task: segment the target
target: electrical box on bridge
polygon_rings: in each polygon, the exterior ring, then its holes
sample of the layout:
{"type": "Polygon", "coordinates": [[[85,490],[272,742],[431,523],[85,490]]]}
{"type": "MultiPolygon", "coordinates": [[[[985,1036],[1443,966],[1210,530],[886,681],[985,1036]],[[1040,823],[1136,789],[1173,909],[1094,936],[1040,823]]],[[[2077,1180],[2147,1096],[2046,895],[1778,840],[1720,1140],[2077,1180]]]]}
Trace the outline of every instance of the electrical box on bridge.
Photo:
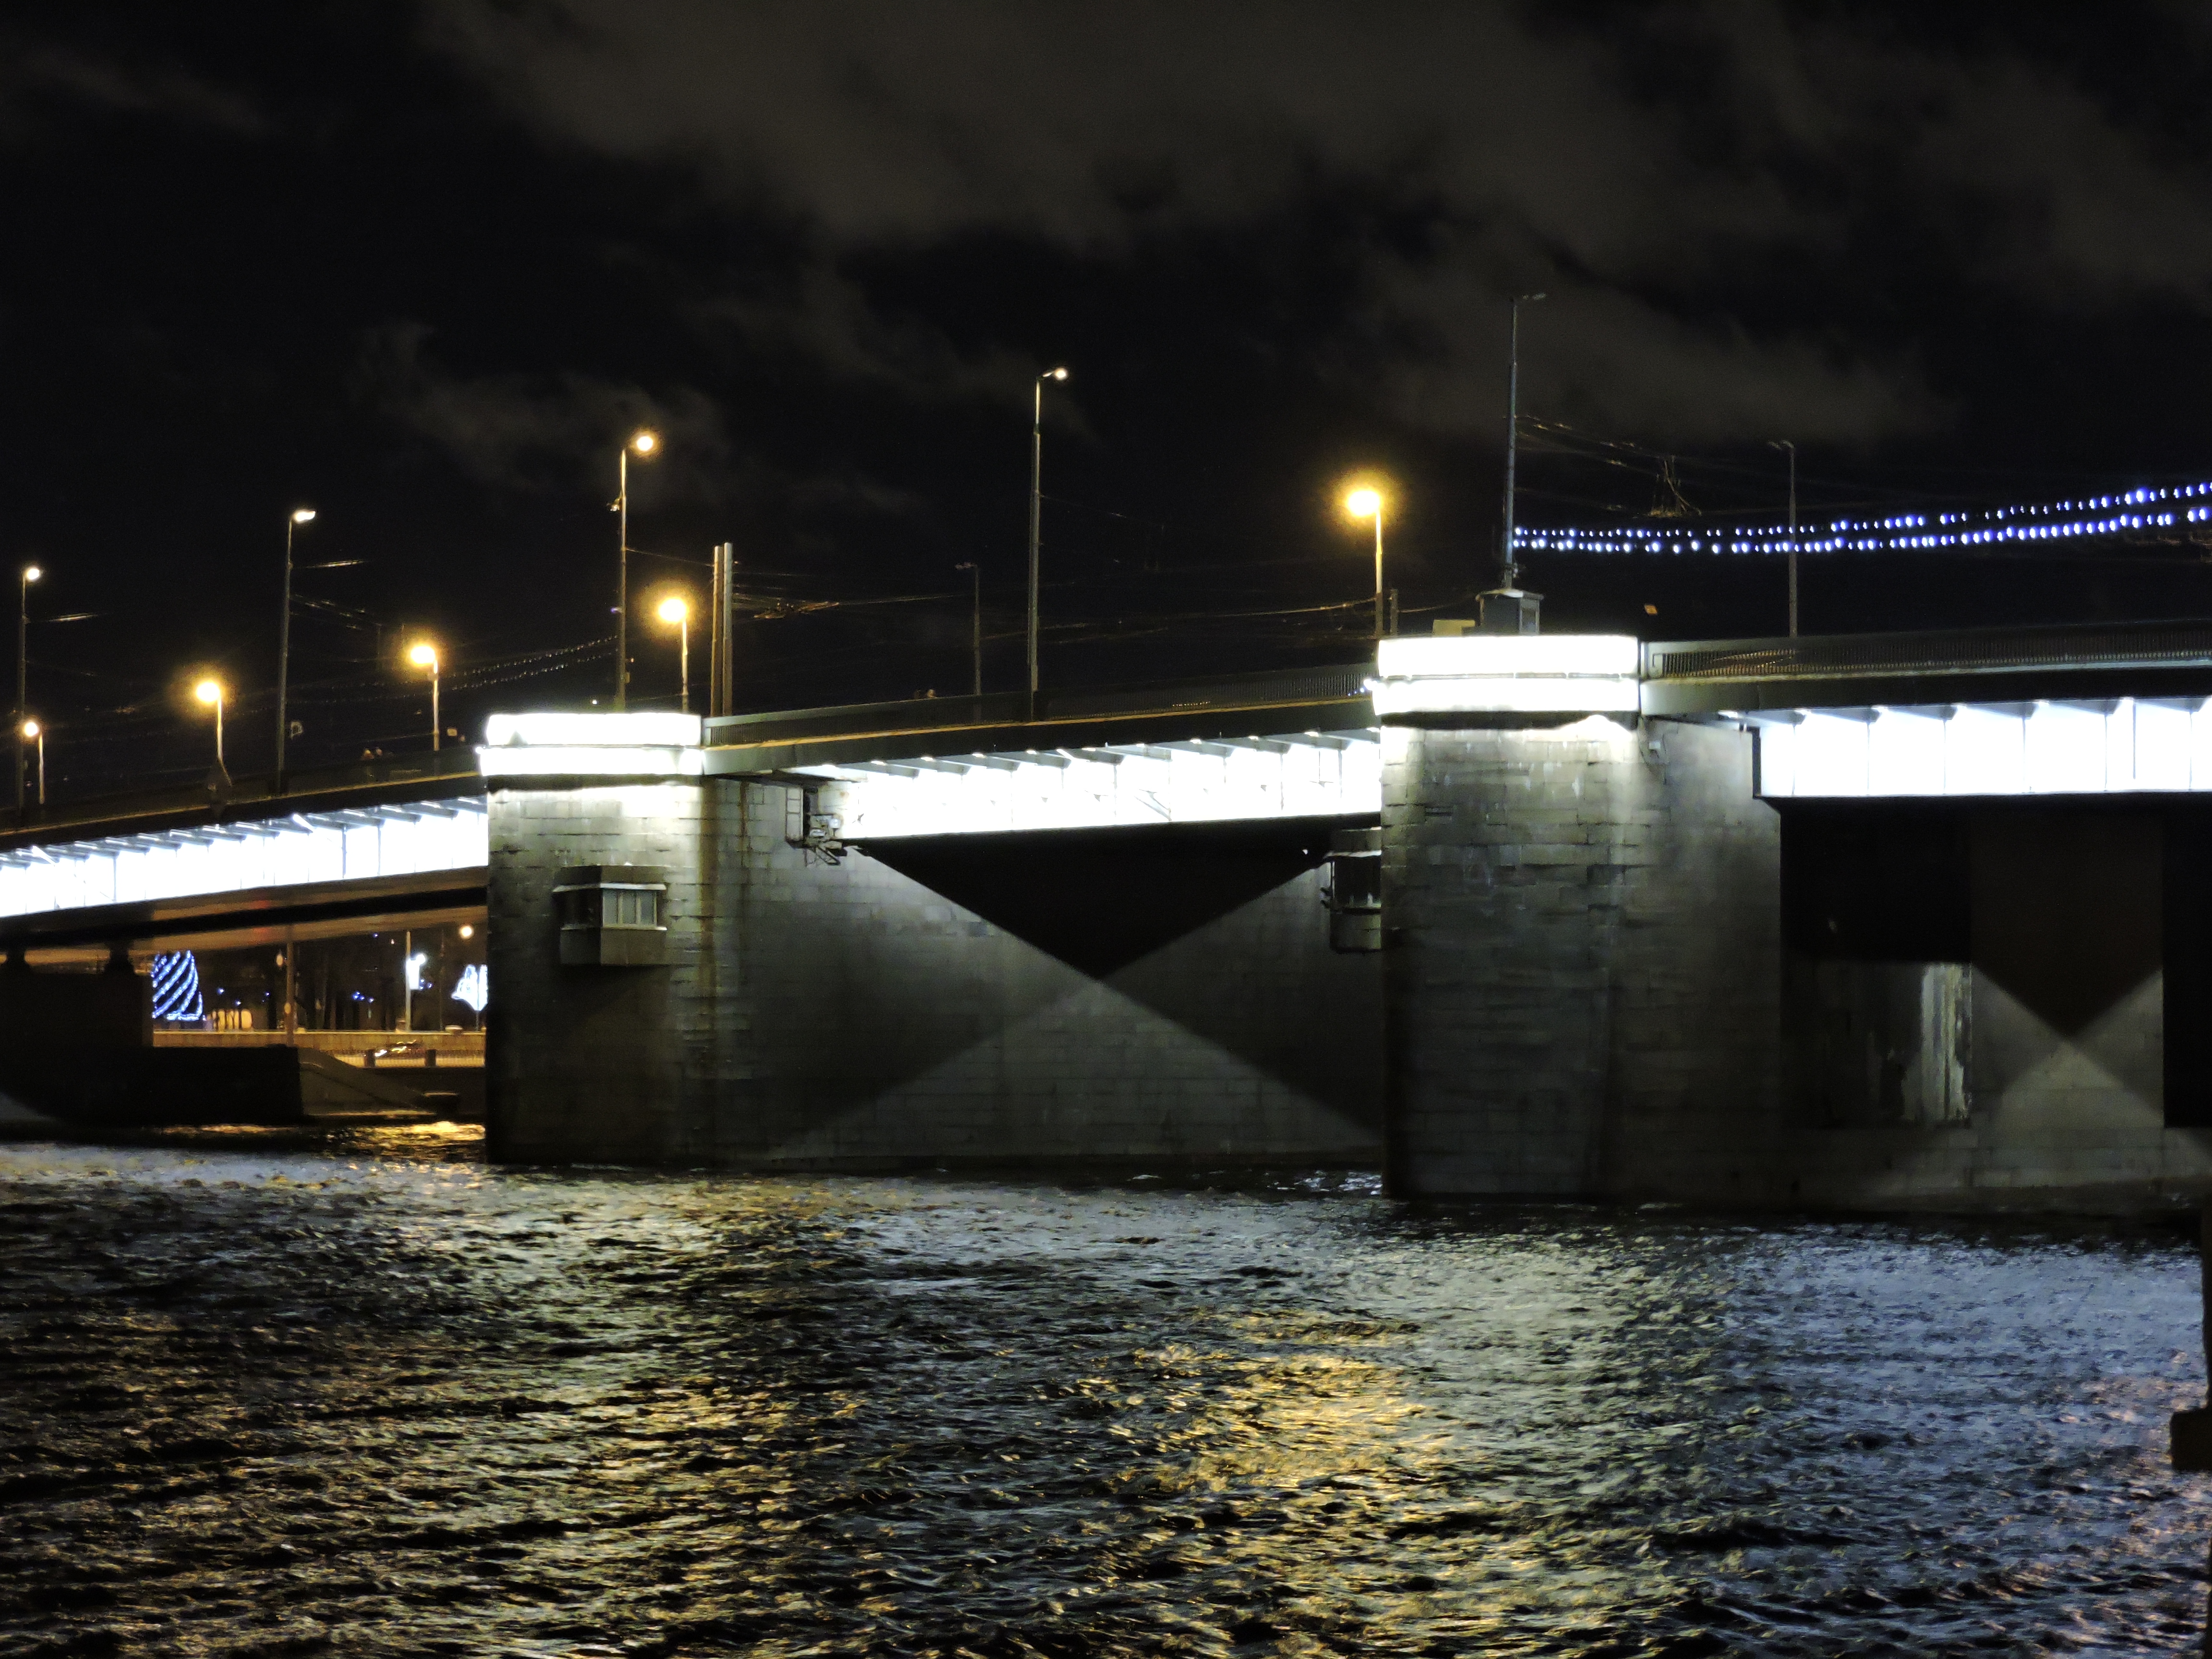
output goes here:
{"type": "Polygon", "coordinates": [[[669,961],[665,911],[667,887],[664,870],[653,866],[597,866],[565,868],[558,871],[553,893],[559,930],[559,960],[563,966],[663,966],[669,961]]]}
{"type": "Polygon", "coordinates": [[[1331,949],[1342,952],[1375,951],[1382,949],[1382,832],[1379,828],[1334,831],[1332,835],[1328,859],[1328,882],[1322,896],[1328,907],[1331,949]]]}
{"type": "Polygon", "coordinates": [[[1473,631],[1486,635],[1530,635],[1540,633],[1540,594],[1512,588],[1503,588],[1483,592],[1479,596],[1480,622],[1473,631]]]}

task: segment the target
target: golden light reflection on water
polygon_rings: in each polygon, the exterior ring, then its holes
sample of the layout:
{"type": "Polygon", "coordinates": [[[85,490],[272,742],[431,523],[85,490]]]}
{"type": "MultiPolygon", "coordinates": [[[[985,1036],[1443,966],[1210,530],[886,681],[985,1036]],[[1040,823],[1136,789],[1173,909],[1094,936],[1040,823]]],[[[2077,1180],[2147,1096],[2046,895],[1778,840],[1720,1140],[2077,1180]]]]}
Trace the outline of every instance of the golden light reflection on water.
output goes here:
{"type": "Polygon", "coordinates": [[[2057,1639],[2135,1651],[2196,1616],[2202,1529],[2158,1456],[2164,1411],[2195,1390],[2193,1266],[2157,1241],[1554,1214],[1443,1217],[1347,1195],[499,1172],[477,1163],[465,1130],[420,1125],[322,1141],[204,1133],[137,1148],[0,1148],[0,1244],[8,1253],[0,1407],[14,1532],[0,1540],[5,1627],[25,1641],[178,1648],[343,1642],[347,1650],[752,1652],[1650,1652],[1720,1645],[1774,1654],[2057,1639]]]}

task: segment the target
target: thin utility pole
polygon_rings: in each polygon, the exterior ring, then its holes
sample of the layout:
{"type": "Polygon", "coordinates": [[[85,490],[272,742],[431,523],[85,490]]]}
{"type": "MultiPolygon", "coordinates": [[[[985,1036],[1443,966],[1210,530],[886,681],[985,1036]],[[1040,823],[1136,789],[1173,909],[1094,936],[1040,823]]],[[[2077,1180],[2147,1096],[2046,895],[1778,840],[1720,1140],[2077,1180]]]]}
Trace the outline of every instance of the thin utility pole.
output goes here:
{"type": "Polygon", "coordinates": [[[1378,641],[1385,637],[1386,627],[1384,572],[1383,512],[1379,501],[1374,514],[1375,591],[1374,605],[1374,634],[1378,641]]]}
{"type": "Polygon", "coordinates": [[[1038,374],[1034,389],[1032,471],[1030,505],[1026,637],[1029,719],[1035,720],[1040,679],[1040,608],[1039,599],[1041,532],[1042,400],[1043,385],[1048,380],[1066,381],[1069,372],[1064,366],[1038,374]]]}
{"type": "Polygon", "coordinates": [[[689,608],[686,605],[679,613],[678,623],[679,629],[680,691],[679,711],[687,716],[689,713],[689,608]]]}
{"type": "Polygon", "coordinates": [[[617,672],[613,707],[617,713],[626,709],[627,689],[630,676],[628,655],[629,587],[627,573],[629,552],[627,532],[629,508],[627,482],[628,461],[633,451],[642,458],[651,458],[661,444],[659,435],[648,428],[640,428],[624,444],[618,459],[618,493],[615,508],[618,517],[618,568],[617,601],[617,672]]]}
{"type": "Polygon", "coordinates": [[[14,712],[15,805],[19,818],[25,806],[25,782],[26,758],[23,725],[27,716],[27,597],[29,586],[41,577],[42,570],[34,564],[24,567],[20,575],[15,702],[14,712]]]}
{"type": "Polygon", "coordinates": [[[725,604],[723,585],[723,544],[718,544],[713,549],[710,563],[708,666],[706,713],[710,718],[721,713],[721,643],[725,604]]]}
{"type": "Polygon", "coordinates": [[[721,582],[720,641],[717,649],[717,667],[720,687],[720,699],[716,712],[726,716],[735,714],[734,668],[734,593],[735,569],[734,543],[725,543],[718,549],[721,582]]]}
{"type": "Polygon", "coordinates": [[[617,617],[617,670],[613,706],[617,713],[625,710],[627,685],[629,678],[627,654],[628,593],[627,575],[628,545],[627,538],[628,499],[627,495],[627,466],[630,446],[626,442],[618,458],[618,490],[617,506],[618,520],[618,564],[617,617]]]}
{"type": "Polygon", "coordinates": [[[315,520],[316,509],[300,507],[287,515],[276,693],[275,767],[278,791],[286,787],[289,711],[288,697],[289,680],[289,622],[291,617],[295,532],[300,526],[315,520]]]}
{"type": "Polygon", "coordinates": [[[1503,514],[1503,541],[1500,561],[1502,590],[1516,590],[1519,575],[1514,548],[1516,477],[1518,414],[1518,339],[1520,307],[1525,303],[1539,302],[1547,297],[1543,292],[1516,295],[1511,302],[1509,354],[1509,407],[1503,514]]]}
{"type": "Polygon", "coordinates": [[[982,692],[982,640],[981,624],[980,589],[980,567],[975,562],[957,563],[954,568],[971,573],[971,624],[972,695],[979,699],[982,692]]]}

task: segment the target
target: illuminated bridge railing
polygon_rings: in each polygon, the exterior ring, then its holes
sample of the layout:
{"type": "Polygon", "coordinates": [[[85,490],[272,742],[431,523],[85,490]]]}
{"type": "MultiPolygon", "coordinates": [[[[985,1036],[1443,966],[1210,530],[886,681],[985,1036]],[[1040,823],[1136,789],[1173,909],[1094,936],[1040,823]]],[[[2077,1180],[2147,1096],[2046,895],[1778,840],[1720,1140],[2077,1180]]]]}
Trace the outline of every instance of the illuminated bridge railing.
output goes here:
{"type": "Polygon", "coordinates": [[[2198,668],[2212,666],[2212,623],[2195,622],[2017,629],[1650,643],[1643,647],[1644,679],[1750,680],[2084,670],[2136,667],[2198,668]]]}
{"type": "Polygon", "coordinates": [[[0,917],[455,871],[483,870],[488,861],[488,816],[482,798],[465,798],[295,814],[285,817],[60,842],[0,853],[0,917]]]}

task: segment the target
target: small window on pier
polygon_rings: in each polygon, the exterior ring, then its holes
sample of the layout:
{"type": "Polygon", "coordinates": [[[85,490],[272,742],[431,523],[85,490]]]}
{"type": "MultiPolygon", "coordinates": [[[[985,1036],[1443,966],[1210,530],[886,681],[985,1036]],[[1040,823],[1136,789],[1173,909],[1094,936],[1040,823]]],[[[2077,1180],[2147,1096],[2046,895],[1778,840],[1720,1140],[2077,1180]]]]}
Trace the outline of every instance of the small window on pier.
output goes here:
{"type": "Polygon", "coordinates": [[[559,959],[564,966],[642,966],[666,963],[666,927],[663,919],[663,901],[668,888],[663,870],[647,866],[580,866],[560,870],[553,892],[559,933],[559,959]]]}
{"type": "Polygon", "coordinates": [[[1328,882],[1322,895],[1329,914],[1330,945],[1334,951],[1352,952],[1379,951],[1382,947],[1382,831],[1376,830],[1338,830],[1332,835],[1328,882]]]}

